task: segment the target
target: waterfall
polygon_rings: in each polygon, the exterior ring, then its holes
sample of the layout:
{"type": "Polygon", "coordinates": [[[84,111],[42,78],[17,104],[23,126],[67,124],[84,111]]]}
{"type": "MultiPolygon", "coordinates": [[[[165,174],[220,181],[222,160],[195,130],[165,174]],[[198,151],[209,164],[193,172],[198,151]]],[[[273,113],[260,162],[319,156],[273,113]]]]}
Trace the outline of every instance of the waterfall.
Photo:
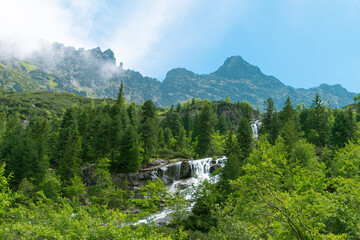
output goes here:
{"type": "Polygon", "coordinates": [[[255,122],[251,124],[252,131],[255,138],[257,139],[258,137],[258,131],[261,125],[261,122],[258,120],[255,121],[255,122]]]}
{"type": "Polygon", "coordinates": [[[182,162],[177,162],[175,163],[170,164],[160,167],[157,171],[157,176],[163,181],[165,185],[171,184],[174,180],[179,180],[181,176],[181,168],[182,162]]]}
{"type": "MultiPolygon", "coordinates": [[[[211,183],[215,183],[219,181],[220,176],[211,176],[211,172],[215,169],[224,166],[227,159],[225,156],[220,158],[215,159],[211,158],[207,158],[198,160],[191,160],[187,162],[190,166],[190,177],[181,179],[181,173],[184,162],[178,162],[163,166],[160,168],[162,173],[160,177],[164,182],[167,181],[167,184],[172,178],[173,182],[168,186],[170,194],[176,194],[180,191],[181,192],[185,192],[185,200],[192,200],[192,195],[196,190],[196,188],[200,185],[202,181],[207,180],[211,183]],[[171,176],[167,175],[171,173],[171,176]]],[[[162,221],[167,218],[172,211],[169,209],[165,209],[158,213],[151,215],[144,219],[139,220],[136,224],[154,222],[162,221]]],[[[193,202],[187,210],[190,211],[194,205],[193,202]]]]}
{"type": "Polygon", "coordinates": [[[189,161],[191,168],[191,175],[192,177],[205,178],[203,177],[207,178],[207,177],[210,173],[210,163],[212,160],[212,158],[207,158],[205,159],[197,160],[193,160],[189,161]]]}

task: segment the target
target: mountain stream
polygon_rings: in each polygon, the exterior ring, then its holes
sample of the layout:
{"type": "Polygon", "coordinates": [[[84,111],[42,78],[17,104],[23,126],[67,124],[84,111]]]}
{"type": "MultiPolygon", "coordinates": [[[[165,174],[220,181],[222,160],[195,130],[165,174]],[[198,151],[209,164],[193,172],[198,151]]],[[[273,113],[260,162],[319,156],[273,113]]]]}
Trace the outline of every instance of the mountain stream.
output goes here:
{"type": "MultiPolygon", "coordinates": [[[[211,183],[215,183],[219,181],[220,177],[219,175],[211,176],[211,173],[216,169],[224,167],[227,158],[228,157],[224,156],[216,159],[210,158],[206,158],[198,160],[181,161],[163,166],[157,172],[157,174],[162,181],[168,186],[169,193],[174,195],[180,192],[185,194],[185,199],[191,203],[186,211],[190,212],[194,206],[195,202],[191,202],[193,200],[193,195],[200,184],[205,180],[207,180],[211,183]],[[190,176],[183,178],[183,169],[184,163],[189,164],[190,166],[190,176]],[[171,178],[169,177],[171,174],[171,178]]],[[[165,208],[158,213],[152,214],[143,219],[139,220],[136,224],[147,223],[168,223],[170,219],[169,216],[173,211],[169,208],[165,208]]],[[[258,137],[258,131],[261,125],[261,121],[257,120],[251,124],[252,131],[255,139],[259,138],[258,137]]]]}

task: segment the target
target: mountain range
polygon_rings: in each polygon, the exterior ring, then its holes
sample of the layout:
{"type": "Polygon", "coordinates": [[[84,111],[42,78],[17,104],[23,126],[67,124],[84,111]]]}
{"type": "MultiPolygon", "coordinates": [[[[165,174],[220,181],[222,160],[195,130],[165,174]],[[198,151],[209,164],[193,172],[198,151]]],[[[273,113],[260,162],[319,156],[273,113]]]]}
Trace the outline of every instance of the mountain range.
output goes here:
{"type": "Polygon", "coordinates": [[[114,54],[110,49],[103,51],[99,48],[87,50],[81,48],[77,50],[73,47],[67,47],[59,43],[47,44],[40,50],[34,52],[26,57],[21,57],[0,54],[0,86],[4,89],[17,92],[34,91],[68,92],[95,98],[116,98],[120,84],[124,83],[124,91],[126,100],[141,103],[149,99],[159,106],[168,106],[196,98],[207,99],[215,101],[224,99],[228,96],[234,101],[246,101],[255,107],[263,108],[265,100],[270,97],[274,100],[277,109],[281,109],[288,95],[294,104],[304,104],[309,107],[316,93],[320,94],[324,102],[329,103],[333,107],[343,107],[352,103],[355,93],[349,92],[339,84],[335,85],[322,84],[318,87],[307,89],[298,89],[284,84],[274,77],[263,74],[259,68],[248,63],[240,55],[227,58],[222,66],[213,73],[200,75],[183,68],[172,69],[166,75],[165,79],[161,82],[154,78],[145,77],[136,71],[123,69],[121,62],[117,67],[114,54]]]}

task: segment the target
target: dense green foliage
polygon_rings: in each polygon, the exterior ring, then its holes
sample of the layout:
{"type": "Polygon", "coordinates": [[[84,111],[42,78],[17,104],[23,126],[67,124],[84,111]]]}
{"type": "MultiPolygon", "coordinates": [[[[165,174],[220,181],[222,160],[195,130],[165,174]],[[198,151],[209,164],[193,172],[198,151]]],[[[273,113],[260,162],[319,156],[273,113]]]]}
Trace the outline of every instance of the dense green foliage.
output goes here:
{"type": "MultiPolygon", "coordinates": [[[[222,181],[215,185],[204,187],[208,191],[199,197],[193,211],[194,215],[193,219],[208,219],[209,221],[201,223],[197,228],[208,233],[208,239],[356,239],[360,238],[359,221],[360,213],[358,205],[360,199],[359,190],[359,151],[360,147],[359,143],[358,126],[353,108],[342,110],[335,110],[325,107],[322,102],[320,96],[316,95],[311,108],[305,109],[300,107],[295,110],[288,98],[282,111],[277,113],[270,98],[266,103],[267,108],[263,116],[263,124],[259,138],[250,154],[245,159],[241,159],[242,155],[240,149],[246,140],[236,143],[234,134],[230,131],[226,139],[226,152],[229,158],[222,172],[222,181]],[[212,209],[212,211],[199,211],[199,209],[212,209]],[[215,223],[209,219],[216,219],[215,223]]],[[[193,225],[183,222],[187,229],[193,229],[193,225]]],[[[243,132],[242,137],[247,136],[243,132]]]]}
{"type": "MultiPolygon", "coordinates": [[[[152,101],[148,100],[143,105],[127,104],[123,95],[123,87],[121,85],[117,101],[95,101],[69,94],[41,93],[15,93],[3,92],[1,136],[2,141],[0,147],[2,159],[7,164],[6,172],[14,174],[11,183],[12,187],[16,188],[25,177],[37,186],[49,168],[55,169],[63,184],[69,185],[72,178],[81,175],[81,165],[86,164],[95,164],[104,157],[109,158],[112,172],[119,173],[136,172],[142,162],[146,162],[154,158],[192,157],[224,154],[223,147],[224,137],[231,128],[236,128],[242,115],[247,117],[246,129],[243,122],[239,129],[245,129],[250,137],[250,119],[256,113],[249,104],[240,103],[234,104],[228,101],[212,102],[205,100],[194,99],[183,104],[179,104],[176,108],[166,109],[157,108],[152,101]],[[45,105],[33,106],[32,101],[42,101],[45,105]],[[22,112],[18,110],[27,109],[22,112]],[[78,104],[69,104],[73,102],[78,104]]],[[[248,144],[242,148],[247,149],[248,144]]]]}
{"type": "Polygon", "coordinates": [[[14,112],[19,112],[21,118],[24,119],[28,118],[30,115],[35,116],[43,116],[49,118],[61,117],[68,108],[75,105],[83,105],[92,104],[95,106],[99,106],[101,103],[106,102],[110,104],[116,102],[112,99],[97,99],[85,98],[74,94],[68,93],[37,92],[24,92],[22,93],[10,92],[0,89],[0,112],[6,112],[8,115],[14,112]]]}
{"type": "Polygon", "coordinates": [[[13,94],[4,93],[0,130],[0,238],[15,239],[236,239],[358,239],[360,235],[358,223],[360,219],[360,150],[357,105],[341,110],[328,108],[322,102],[320,96],[316,95],[310,108],[297,107],[295,110],[289,97],[279,113],[270,98],[265,102],[266,110],[262,115],[245,102],[231,103],[230,99],[218,102],[194,99],[170,108],[157,108],[152,101],[146,101],[143,105],[127,104],[121,86],[117,101],[97,103],[83,99],[75,105],[67,105],[65,98],[72,96],[59,94],[51,109],[19,112],[15,106],[6,107],[10,98],[19,102],[20,107],[27,102],[13,94]],[[196,201],[191,214],[185,210],[189,204],[182,194],[171,196],[160,179],[139,188],[137,197],[125,186],[119,186],[111,179],[118,174],[136,172],[142,164],[157,158],[194,158],[226,154],[228,158],[224,168],[215,171],[222,178],[215,185],[205,181],[194,195],[196,201]],[[140,218],[157,211],[165,206],[173,209],[170,226],[158,226],[151,224],[133,224],[140,218]],[[258,139],[251,134],[251,123],[256,119],[263,119],[258,139]],[[84,174],[85,170],[92,173],[93,179],[88,179],[84,174]],[[60,106],[66,106],[66,110],[59,110],[60,106]]]}

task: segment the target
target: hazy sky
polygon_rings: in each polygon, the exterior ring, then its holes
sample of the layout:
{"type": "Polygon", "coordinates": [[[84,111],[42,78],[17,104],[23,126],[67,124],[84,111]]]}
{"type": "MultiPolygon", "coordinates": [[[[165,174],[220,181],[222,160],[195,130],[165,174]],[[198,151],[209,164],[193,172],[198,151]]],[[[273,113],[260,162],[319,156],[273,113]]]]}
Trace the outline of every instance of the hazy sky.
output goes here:
{"type": "Polygon", "coordinates": [[[20,45],[24,51],[35,48],[39,39],[61,42],[68,46],[91,48],[100,46],[103,51],[110,47],[115,53],[118,63],[123,61],[124,67],[139,71],[145,75],[163,80],[167,71],[175,67],[184,67],[197,73],[209,73],[215,71],[228,56],[239,55],[250,63],[259,67],[265,74],[274,76],[289,86],[308,88],[317,86],[321,83],[335,84],[339,83],[351,91],[360,93],[360,0],[184,0],[118,0],[0,0],[0,39],[10,41],[20,45]]]}

